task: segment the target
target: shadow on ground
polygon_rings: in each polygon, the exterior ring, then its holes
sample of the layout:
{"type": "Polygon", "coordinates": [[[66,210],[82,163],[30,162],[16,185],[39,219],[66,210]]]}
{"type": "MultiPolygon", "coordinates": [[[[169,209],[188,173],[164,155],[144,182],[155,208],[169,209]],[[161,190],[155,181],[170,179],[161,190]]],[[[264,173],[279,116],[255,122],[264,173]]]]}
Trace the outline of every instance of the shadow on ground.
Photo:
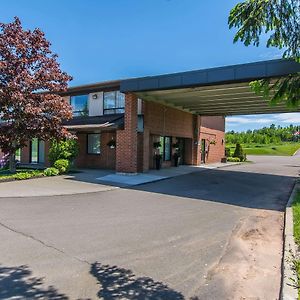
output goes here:
{"type": "MultiPolygon", "coordinates": [[[[269,174],[228,170],[224,169],[209,169],[178,176],[160,181],[139,185],[124,188],[131,190],[143,191],[185,198],[189,198],[195,200],[202,200],[223,203],[237,206],[250,208],[282,211],[287,201],[297,175],[293,176],[269,174]]],[[[85,181],[84,180],[88,182],[87,178],[82,178],[75,176],[69,180],[85,181]]],[[[118,186],[117,184],[111,184],[108,183],[105,185],[118,186]]],[[[291,172],[297,174],[299,172],[291,172]]]]}
{"type": "Polygon", "coordinates": [[[180,293],[170,288],[166,285],[160,282],[157,282],[148,277],[136,277],[131,270],[126,269],[115,266],[105,265],[97,262],[92,264],[90,273],[96,278],[101,286],[98,296],[99,298],[104,300],[117,299],[126,299],[143,300],[147,299],[164,300],[183,300],[184,296],[180,293]]]}
{"type": "Polygon", "coordinates": [[[295,181],[297,177],[246,172],[226,170],[227,169],[216,169],[203,172],[197,172],[161,181],[156,183],[152,183],[131,187],[130,189],[186,198],[197,200],[202,200],[221,203],[250,208],[283,211],[295,181]]]}
{"type": "Polygon", "coordinates": [[[65,295],[60,293],[52,286],[45,288],[42,287],[43,279],[41,278],[31,277],[32,273],[29,268],[25,265],[14,267],[5,267],[0,265],[0,299],[40,299],[65,300],[70,299],[65,295]]]}

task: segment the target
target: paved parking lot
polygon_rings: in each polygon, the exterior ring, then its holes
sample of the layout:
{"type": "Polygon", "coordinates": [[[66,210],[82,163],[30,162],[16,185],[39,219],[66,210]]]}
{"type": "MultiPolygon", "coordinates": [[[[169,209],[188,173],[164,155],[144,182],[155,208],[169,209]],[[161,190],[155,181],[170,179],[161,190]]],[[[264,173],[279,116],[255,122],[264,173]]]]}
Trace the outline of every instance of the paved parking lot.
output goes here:
{"type": "Polygon", "coordinates": [[[283,209],[300,168],[299,157],[250,157],[255,162],[219,169],[202,171],[132,188],[107,190],[83,194],[46,197],[0,198],[0,300],[15,297],[22,299],[186,299],[197,296],[201,299],[263,299],[277,299],[279,294],[282,241],[283,209]]]}

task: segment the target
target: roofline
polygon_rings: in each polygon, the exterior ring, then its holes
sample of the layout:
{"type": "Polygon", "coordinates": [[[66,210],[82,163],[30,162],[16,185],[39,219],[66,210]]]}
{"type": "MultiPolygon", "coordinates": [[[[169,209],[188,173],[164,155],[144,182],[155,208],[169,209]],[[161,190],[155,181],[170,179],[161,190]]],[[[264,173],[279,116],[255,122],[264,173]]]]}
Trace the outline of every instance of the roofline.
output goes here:
{"type": "Polygon", "coordinates": [[[121,81],[120,86],[121,92],[135,92],[161,90],[184,88],[200,86],[206,86],[220,84],[244,82],[248,82],[255,79],[272,78],[280,77],[295,73],[300,72],[300,64],[291,59],[275,59],[277,60],[272,60],[218,67],[199,70],[189,71],[155,76],[151,76],[125,80],[121,81]]]}
{"type": "Polygon", "coordinates": [[[196,70],[151,76],[114,80],[81,85],[70,87],[60,95],[67,96],[79,94],[90,93],[109,90],[118,89],[122,92],[136,92],[156,90],[165,90],[169,89],[182,88],[220,84],[244,82],[264,78],[281,77],[293,73],[300,72],[300,64],[291,59],[275,59],[277,60],[272,60],[233,65],[196,70]]]}
{"type": "Polygon", "coordinates": [[[115,88],[119,89],[120,87],[121,80],[112,80],[110,81],[99,82],[95,83],[82,85],[70,87],[66,90],[68,91],[63,92],[62,95],[65,96],[82,93],[91,93],[100,91],[105,90],[115,89],[115,88]]]}

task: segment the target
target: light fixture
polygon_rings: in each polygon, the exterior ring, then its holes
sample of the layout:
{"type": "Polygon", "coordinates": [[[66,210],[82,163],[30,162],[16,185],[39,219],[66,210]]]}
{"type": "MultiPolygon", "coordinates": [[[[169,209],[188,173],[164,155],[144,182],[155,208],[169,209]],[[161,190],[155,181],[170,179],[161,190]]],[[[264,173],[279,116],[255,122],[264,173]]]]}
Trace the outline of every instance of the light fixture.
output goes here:
{"type": "Polygon", "coordinates": [[[92,97],[92,99],[97,99],[98,97],[98,95],[97,94],[93,94],[92,97]]]}

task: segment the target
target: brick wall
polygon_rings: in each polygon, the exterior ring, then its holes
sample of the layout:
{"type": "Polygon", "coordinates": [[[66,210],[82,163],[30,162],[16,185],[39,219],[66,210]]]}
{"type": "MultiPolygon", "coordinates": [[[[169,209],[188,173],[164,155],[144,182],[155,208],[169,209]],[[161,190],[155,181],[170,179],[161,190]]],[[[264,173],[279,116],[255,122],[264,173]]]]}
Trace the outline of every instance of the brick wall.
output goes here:
{"type": "Polygon", "coordinates": [[[116,168],[117,172],[121,172],[136,173],[140,169],[142,169],[142,166],[138,166],[138,151],[137,144],[138,140],[137,133],[137,112],[138,104],[137,97],[133,94],[128,93],[125,97],[125,119],[124,130],[118,130],[116,139],[117,143],[116,152],[116,168]]]}
{"type": "Polygon", "coordinates": [[[144,126],[149,130],[151,134],[163,135],[168,136],[176,136],[180,137],[193,138],[193,115],[189,113],[176,109],[152,102],[143,101],[144,121],[144,126]]]}
{"type": "MultiPolygon", "coordinates": [[[[138,143],[138,148],[143,148],[143,151],[139,151],[140,155],[143,155],[143,164],[142,169],[145,171],[155,167],[154,155],[156,150],[153,147],[153,143],[159,140],[160,136],[172,136],[172,144],[176,143],[176,137],[180,137],[190,139],[193,137],[193,118],[192,114],[156,103],[147,101],[143,101],[143,105],[142,109],[144,116],[144,135],[142,143],[138,143]]],[[[173,160],[162,162],[162,167],[169,167],[173,165],[173,160]]],[[[173,147],[171,156],[172,158],[175,151],[173,147]]],[[[190,161],[187,156],[187,161],[190,161]]]]}
{"type": "Polygon", "coordinates": [[[30,142],[27,142],[25,148],[24,146],[21,150],[21,163],[27,164],[30,163],[30,142]]]}
{"type": "MultiPolygon", "coordinates": [[[[196,116],[186,112],[159,104],[153,102],[145,101],[143,102],[144,124],[144,136],[142,141],[137,145],[144,150],[139,151],[139,155],[143,155],[143,169],[144,171],[154,167],[154,160],[155,150],[152,146],[154,142],[158,140],[160,136],[172,136],[172,144],[176,142],[176,137],[185,138],[184,160],[186,164],[190,164],[199,165],[201,162],[201,139],[207,139],[208,144],[211,140],[216,140],[216,145],[210,144],[206,158],[206,163],[220,162],[222,157],[224,157],[224,139],[225,121],[224,117],[196,116]]],[[[163,162],[162,167],[168,167],[173,165],[173,161],[163,162]]],[[[172,156],[174,153],[176,149],[172,148],[172,156]]]]}
{"type": "MultiPolygon", "coordinates": [[[[206,162],[209,163],[220,162],[225,155],[225,118],[222,116],[201,116],[200,123],[201,124],[200,129],[200,137],[199,141],[201,144],[201,139],[206,139],[208,146],[208,151],[206,155],[206,162]],[[216,142],[216,144],[211,144],[212,140],[216,142]]],[[[201,146],[200,149],[201,152],[201,146]]]]}
{"type": "MultiPolygon", "coordinates": [[[[27,164],[30,163],[30,142],[27,142],[25,148],[24,146],[21,150],[21,163],[27,164]]],[[[45,141],[45,151],[44,155],[45,159],[45,164],[44,162],[45,167],[49,167],[50,165],[48,154],[49,154],[50,143],[49,141],[45,141]]]]}
{"type": "Polygon", "coordinates": [[[112,149],[106,144],[112,139],[116,140],[116,136],[115,132],[101,132],[101,154],[87,154],[87,133],[77,133],[79,146],[79,154],[75,161],[75,165],[80,168],[94,168],[111,169],[115,169],[116,159],[116,148],[112,149]]]}

